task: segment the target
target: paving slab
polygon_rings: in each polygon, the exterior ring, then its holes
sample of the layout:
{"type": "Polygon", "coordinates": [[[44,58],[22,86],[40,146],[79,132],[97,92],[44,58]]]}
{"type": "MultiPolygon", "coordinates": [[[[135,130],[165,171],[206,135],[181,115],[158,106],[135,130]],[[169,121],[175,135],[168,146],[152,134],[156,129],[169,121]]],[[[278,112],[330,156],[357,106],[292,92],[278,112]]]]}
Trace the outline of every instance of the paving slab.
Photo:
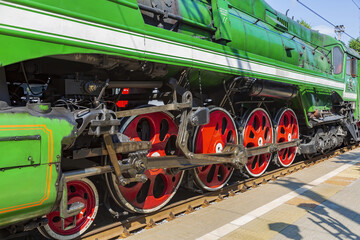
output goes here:
{"type": "Polygon", "coordinates": [[[297,236],[301,236],[301,238],[291,238],[294,233],[294,229],[287,227],[281,231],[272,239],[354,239],[360,239],[360,170],[358,167],[353,167],[346,171],[348,174],[353,175],[356,171],[358,179],[347,186],[336,194],[331,197],[318,206],[309,211],[307,214],[292,224],[297,225],[296,234],[297,236]]]}

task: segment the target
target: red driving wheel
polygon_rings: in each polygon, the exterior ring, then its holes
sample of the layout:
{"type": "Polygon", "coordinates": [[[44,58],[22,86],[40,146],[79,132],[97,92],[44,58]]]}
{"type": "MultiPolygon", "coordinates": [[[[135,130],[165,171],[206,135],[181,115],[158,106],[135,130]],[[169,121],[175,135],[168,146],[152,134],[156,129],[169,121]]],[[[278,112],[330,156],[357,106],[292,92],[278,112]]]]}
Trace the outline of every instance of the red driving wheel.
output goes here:
{"type": "MultiPolygon", "coordinates": [[[[298,121],[296,116],[292,109],[284,109],[279,111],[275,120],[277,127],[275,132],[276,136],[277,143],[287,142],[299,139],[299,130],[298,121]]],[[[278,162],[282,167],[286,167],[290,166],[293,162],[296,156],[297,151],[297,147],[293,146],[295,147],[291,147],[279,150],[277,153],[277,158],[278,162]]]]}
{"type": "MultiPolygon", "coordinates": [[[[245,118],[244,125],[243,123],[244,129],[242,135],[243,139],[243,143],[246,148],[250,148],[255,147],[262,146],[266,144],[271,144],[273,141],[273,129],[271,121],[269,116],[264,109],[258,108],[250,112],[245,118]]],[[[248,174],[253,177],[257,177],[263,174],[266,170],[269,165],[271,159],[272,153],[268,153],[254,156],[248,158],[248,162],[245,166],[245,169],[248,174]]]]}
{"type": "MultiPolygon", "coordinates": [[[[148,179],[145,183],[138,182],[134,182],[124,186],[116,184],[115,175],[112,175],[109,182],[111,186],[112,194],[115,200],[121,206],[130,212],[143,213],[148,213],[156,211],[165,205],[173,196],[176,192],[183,176],[183,172],[174,173],[165,169],[151,169],[144,172],[148,179]]],[[[127,119],[121,128],[120,132],[127,136],[132,140],[137,141],[150,141],[153,145],[148,154],[149,157],[157,157],[169,155],[173,155],[177,153],[175,145],[178,129],[172,118],[168,114],[161,112],[153,113],[141,115],[127,119]]]]}
{"type": "MultiPolygon", "coordinates": [[[[235,124],[229,113],[223,109],[218,108],[210,109],[210,122],[206,125],[200,126],[196,131],[194,138],[194,149],[195,153],[218,153],[222,151],[226,144],[230,143],[233,144],[237,144],[237,133],[235,124]]],[[[215,191],[223,187],[230,179],[234,169],[228,164],[214,164],[199,167],[194,169],[194,178],[195,182],[201,189],[209,191],[215,191]]]]}
{"type": "MultiPolygon", "coordinates": [[[[76,202],[80,202],[84,204],[84,207],[79,214],[75,216],[76,220],[76,226],[68,230],[62,229],[60,214],[59,210],[46,214],[49,221],[48,224],[41,228],[40,232],[46,236],[49,236],[56,239],[72,239],[78,237],[86,231],[91,225],[94,220],[98,210],[99,200],[98,194],[95,186],[89,179],[83,178],[84,179],[71,181],[67,183],[68,205],[76,202]]],[[[65,229],[73,224],[73,217],[65,218],[65,229]]]]}

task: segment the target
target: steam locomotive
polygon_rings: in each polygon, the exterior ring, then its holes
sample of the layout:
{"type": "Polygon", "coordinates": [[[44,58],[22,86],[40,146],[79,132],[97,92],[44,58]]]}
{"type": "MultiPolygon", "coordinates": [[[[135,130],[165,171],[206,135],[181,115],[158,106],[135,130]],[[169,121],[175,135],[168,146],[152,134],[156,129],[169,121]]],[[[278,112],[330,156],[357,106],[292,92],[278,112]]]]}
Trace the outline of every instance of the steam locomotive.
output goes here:
{"type": "Polygon", "coordinates": [[[46,237],[58,239],[74,239],[90,228],[97,214],[100,202],[110,199],[127,212],[146,213],[157,211],[169,202],[182,183],[204,191],[216,191],[226,185],[235,171],[245,177],[257,177],[263,174],[272,162],[282,168],[290,166],[298,154],[310,158],[341,146],[359,141],[358,54],[343,43],[331,37],[306,28],[275,10],[263,0],[83,0],[72,1],[19,0],[0,0],[0,7],[0,165],[0,228],[3,235],[37,228],[46,237]],[[99,199],[99,190],[108,192],[99,199]]]}

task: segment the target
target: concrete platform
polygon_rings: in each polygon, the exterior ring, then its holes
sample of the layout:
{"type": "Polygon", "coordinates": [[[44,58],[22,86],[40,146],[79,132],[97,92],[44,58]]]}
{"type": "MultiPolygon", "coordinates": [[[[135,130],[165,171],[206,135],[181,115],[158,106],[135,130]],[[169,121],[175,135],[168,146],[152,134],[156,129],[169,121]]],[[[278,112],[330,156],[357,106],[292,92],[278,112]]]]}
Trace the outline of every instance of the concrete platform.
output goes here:
{"type": "Polygon", "coordinates": [[[276,181],[237,195],[188,215],[182,216],[170,222],[163,223],[156,227],[136,234],[126,239],[132,240],[137,239],[145,240],[178,239],[197,239],[201,240],[226,239],[324,239],[360,239],[360,148],[324,162],[282,178],[276,181]]]}

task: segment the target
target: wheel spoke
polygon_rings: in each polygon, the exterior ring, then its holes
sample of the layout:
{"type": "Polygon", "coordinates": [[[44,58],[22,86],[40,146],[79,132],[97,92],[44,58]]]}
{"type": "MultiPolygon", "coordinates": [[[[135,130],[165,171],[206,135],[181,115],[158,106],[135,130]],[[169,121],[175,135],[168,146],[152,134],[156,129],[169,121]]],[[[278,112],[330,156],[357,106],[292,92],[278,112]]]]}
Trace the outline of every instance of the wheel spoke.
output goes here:
{"type": "Polygon", "coordinates": [[[216,164],[215,167],[214,175],[213,177],[213,181],[217,181],[218,184],[219,182],[219,174],[221,174],[221,166],[220,164],[216,164]]]}
{"type": "Polygon", "coordinates": [[[143,186],[143,184],[139,183],[131,183],[125,186],[119,185],[118,186],[121,190],[122,191],[127,192],[127,197],[128,201],[133,203],[136,202],[136,197],[143,186]]]}
{"type": "Polygon", "coordinates": [[[149,198],[149,196],[153,196],[154,194],[155,180],[155,178],[147,179],[151,182],[150,183],[149,189],[147,195],[149,198]]]}
{"type": "Polygon", "coordinates": [[[260,155],[257,155],[255,158],[255,160],[252,164],[252,169],[254,170],[258,170],[260,166],[259,167],[260,163],[260,155]]]}
{"type": "MultiPolygon", "coordinates": [[[[216,146],[218,140],[221,139],[222,139],[222,134],[221,136],[220,132],[215,130],[213,134],[211,136],[209,144],[207,150],[207,152],[212,152],[213,150],[211,149],[215,146],[216,146]]],[[[216,153],[216,150],[215,151],[216,153]]]]}
{"type": "Polygon", "coordinates": [[[211,169],[211,166],[213,165],[207,165],[205,166],[199,167],[197,168],[199,172],[200,175],[208,175],[211,169]]]}

